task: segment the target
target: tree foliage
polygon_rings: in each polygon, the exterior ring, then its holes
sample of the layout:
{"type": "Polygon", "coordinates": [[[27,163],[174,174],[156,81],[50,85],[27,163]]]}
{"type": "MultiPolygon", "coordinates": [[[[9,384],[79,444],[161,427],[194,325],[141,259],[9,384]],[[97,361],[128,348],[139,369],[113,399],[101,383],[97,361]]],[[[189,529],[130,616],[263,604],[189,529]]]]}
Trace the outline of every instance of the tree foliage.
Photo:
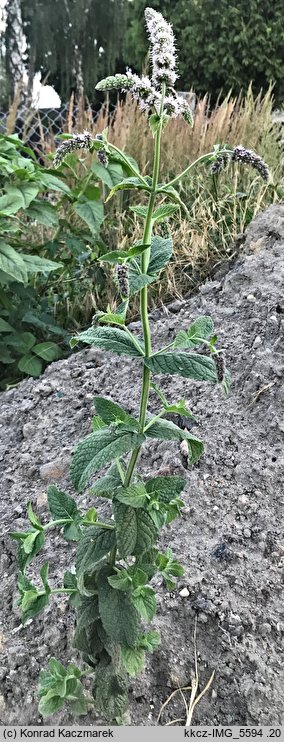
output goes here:
{"type": "MultiPolygon", "coordinates": [[[[125,10],[128,3],[124,0],[38,0],[35,8],[33,0],[9,0],[9,13],[11,17],[20,12],[27,43],[27,63],[30,88],[35,71],[41,70],[43,79],[47,74],[49,83],[53,85],[63,100],[67,100],[72,90],[78,89],[84,80],[85,93],[90,97],[94,96],[94,88],[99,76],[109,72],[119,60],[125,26],[125,10]]],[[[9,22],[6,27],[6,44],[7,66],[12,77],[13,67],[10,60],[14,37],[13,24],[9,22]]]]}
{"type": "MultiPolygon", "coordinates": [[[[152,0],[152,7],[162,12],[173,25],[176,33],[179,57],[180,89],[188,91],[191,87],[199,94],[209,92],[214,100],[221,92],[225,94],[232,88],[234,93],[239,93],[241,89],[246,89],[252,80],[255,92],[268,87],[270,79],[275,82],[275,97],[282,102],[284,98],[284,73],[283,46],[284,36],[282,15],[283,11],[282,0],[238,0],[220,0],[216,2],[209,0],[152,0]]],[[[141,21],[148,0],[135,0],[130,5],[130,16],[125,45],[125,61],[140,70],[146,58],[147,44],[141,21]]]]}

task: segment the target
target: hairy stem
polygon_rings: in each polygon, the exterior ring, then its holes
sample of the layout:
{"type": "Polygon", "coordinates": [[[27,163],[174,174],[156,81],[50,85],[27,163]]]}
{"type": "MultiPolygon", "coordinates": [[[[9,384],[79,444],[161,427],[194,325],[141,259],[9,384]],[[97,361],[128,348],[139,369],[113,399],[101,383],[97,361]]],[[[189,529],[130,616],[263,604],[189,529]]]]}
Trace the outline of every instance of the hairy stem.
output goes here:
{"type": "MultiPolygon", "coordinates": [[[[188,174],[196,165],[207,161],[216,154],[215,152],[211,152],[201,156],[192,163],[183,171],[171,181],[170,182],[166,184],[166,188],[174,186],[176,184],[188,174]]],[[[230,153],[234,150],[228,149],[226,150],[222,150],[230,153]]]]}
{"type": "MultiPolygon", "coordinates": [[[[149,265],[151,244],[152,228],[152,219],[155,203],[158,181],[160,162],[160,156],[162,125],[162,117],[159,126],[155,135],[155,142],[152,189],[149,200],[143,235],[143,245],[149,245],[148,249],[144,250],[141,257],[141,266],[142,274],[146,274],[149,265]]],[[[145,349],[145,357],[151,356],[151,334],[148,313],[148,289],[147,285],[140,290],[140,309],[145,349]]],[[[144,365],[143,371],[142,390],[140,404],[139,425],[141,433],[144,428],[146,417],[150,383],[150,370],[144,365]]],[[[141,448],[141,446],[134,450],[131,456],[125,478],[124,486],[129,486],[141,448]]],[[[163,84],[160,112],[161,118],[163,112],[165,92],[165,84],[163,84]]]]}

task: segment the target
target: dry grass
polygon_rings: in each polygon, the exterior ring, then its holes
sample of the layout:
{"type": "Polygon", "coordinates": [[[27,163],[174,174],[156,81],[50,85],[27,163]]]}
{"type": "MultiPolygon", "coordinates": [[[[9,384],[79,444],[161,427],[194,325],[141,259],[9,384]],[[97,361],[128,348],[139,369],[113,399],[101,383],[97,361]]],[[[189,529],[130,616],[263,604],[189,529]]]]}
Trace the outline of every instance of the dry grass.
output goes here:
{"type": "MultiPolygon", "coordinates": [[[[259,211],[279,198],[277,191],[260,180],[251,169],[242,170],[236,166],[220,176],[217,193],[208,171],[204,166],[199,168],[179,186],[181,196],[191,214],[188,220],[183,212],[170,222],[170,229],[174,243],[174,257],[157,284],[150,287],[149,296],[150,307],[160,305],[174,298],[185,296],[207,278],[218,264],[231,258],[237,250],[235,240],[259,211]]],[[[278,139],[278,130],[272,119],[273,97],[271,87],[265,94],[254,97],[250,88],[244,97],[233,98],[229,94],[222,103],[210,109],[208,95],[197,102],[192,130],[182,119],[171,120],[164,131],[161,161],[161,180],[169,180],[199,156],[212,150],[216,143],[235,145],[240,143],[257,151],[269,164],[275,183],[281,183],[283,165],[278,139]]],[[[94,136],[108,126],[110,141],[134,157],[143,173],[151,172],[153,156],[153,138],[144,115],[130,97],[118,102],[115,113],[110,113],[108,97],[95,123],[90,105],[82,98],[77,106],[76,122],[73,130],[74,114],[74,97],[70,98],[66,132],[89,130],[94,136]]],[[[128,209],[129,201],[142,201],[141,195],[136,195],[121,193],[106,206],[106,218],[102,230],[102,238],[109,249],[131,245],[141,237],[141,223],[128,209]]],[[[103,292],[95,279],[80,297],[70,283],[58,289],[64,304],[64,310],[73,322],[87,324],[96,308],[112,302],[114,297],[114,285],[110,274],[108,274],[103,292]]],[[[138,311],[138,304],[136,299],[131,307],[132,317],[138,311]]],[[[85,158],[83,169],[88,166],[88,158],[85,158]]],[[[15,114],[13,109],[11,113],[11,124],[15,114]]],[[[78,174],[83,166],[78,163],[78,174]]]]}

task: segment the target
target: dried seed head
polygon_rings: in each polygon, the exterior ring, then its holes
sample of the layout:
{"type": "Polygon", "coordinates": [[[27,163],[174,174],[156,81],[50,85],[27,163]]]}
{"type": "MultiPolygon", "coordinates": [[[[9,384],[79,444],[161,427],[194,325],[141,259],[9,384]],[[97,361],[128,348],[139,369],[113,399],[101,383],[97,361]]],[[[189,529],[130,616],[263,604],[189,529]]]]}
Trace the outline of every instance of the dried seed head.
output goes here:
{"type": "Polygon", "coordinates": [[[214,363],[215,361],[217,380],[220,384],[223,380],[225,375],[225,359],[223,351],[221,351],[213,355],[214,363]]]}
{"type": "Polygon", "coordinates": [[[269,181],[269,170],[267,165],[262,159],[262,158],[253,151],[245,148],[241,145],[239,145],[234,148],[232,155],[232,161],[234,161],[250,165],[258,171],[261,176],[265,181],[269,181]]]}
{"type": "Polygon", "coordinates": [[[227,165],[232,158],[231,152],[227,152],[223,151],[225,152],[220,152],[214,161],[211,167],[211,173],[213,174],[217,174],[223,170],[227,165]]]}
{"type": "Polygon", "coordinates": [[[116,267],[116,278],[120,293],[123,298],[128,298],[129,294],[128,267],[127,264],[117,264],[116,267]]]}
{"type": "Polygon", "coordinates": [[[54,163],[55,167],[59,166],[62,162],[66,156],[68,154],[73,151],[83,149],[90,150],[92,142],[92,137],[90,133],[84,130],[83,134],[75,134],[72,139],[65,140],[59,147],[56,151],[54,158],[54,163]]]}
{"type": "Polygon", "coordinates": [[[97,158],[99,162],[103,167],[107,168],[109,163],[108,157],[104,149],[101,149],[97,151],[97,158]]]}

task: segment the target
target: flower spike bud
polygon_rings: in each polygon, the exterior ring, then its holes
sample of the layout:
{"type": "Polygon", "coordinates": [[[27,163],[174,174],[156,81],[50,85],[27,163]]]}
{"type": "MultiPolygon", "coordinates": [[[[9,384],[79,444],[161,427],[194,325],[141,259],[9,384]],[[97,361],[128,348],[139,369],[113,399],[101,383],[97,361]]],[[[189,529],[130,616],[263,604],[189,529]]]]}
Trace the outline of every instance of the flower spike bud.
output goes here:
{"type": "Polygon", "coordinates": [[[234,148],[232,155],[232,161],[239,162],[245,164],[249,164],[258,171],[262,178],[268,182],[270,173],[267,164],[263,161],[261,157],[252,150],[244,148],[242,145],[239,145],[234,148]]]}
{"type": "Polygon", "coordinates": [[[131,83],[127,75],[121,74],[115,74],[117,75],[110,76],[98,82],[95,89],[99,91],[103,91],[124,89],[128,89],[131,87],[131,83]]]}
{"type": "Polygon", "coordinates": [[[57,149],[54,158],[54,163],[55,167],[58,167],[69,153],[75,150],[83,149],[86,150],[90,150],[92,142],[92,137],[90,133],[84,130],[83,134],[75,134],[72,139],[65,140],[57,149]]]}
{"type": "Polygon", "coordinates": [[[173,87],[177,78],[177,74],[175,69],[176,65],[175,39],[171,25],[163,18],[162,14],[150,8],[145,8],[145,20],[151,46],[150,50],[150,54],[152,62],[152,82],[155,88],[160,89],[163,82],[169,87],[173,87]]]}
{"type": "Polygon", "coordinates": [[[103,167],[107,168],[109,163],[109,160],[107,155],[104,149],[101,149],[97,151],[97,158],[99,162],[103,167]]]}
{"type": "Polygon", "coordinates": [[[121,296],[126,299],[129,295],[129,291],[128,270],[128,266],[125,264],[117,264],[116,267],[116,278],[121,296]]]}
{"type": "Polygon", "coordinates": [[[225,374],[225,360],[224,353],[221,351],[218,352],[213,355],[213,359],[215,363],[217,379],[218,383],[220,383],[223,381],[225,374]]]}
{"type": "Polygon", "coordinates": [[[214,175],[218,174],[225,168],[232,158],[232,153],[224,151],[225,152],[220,152],[216,158],[211,166],[211,173],[214,175]]]}

